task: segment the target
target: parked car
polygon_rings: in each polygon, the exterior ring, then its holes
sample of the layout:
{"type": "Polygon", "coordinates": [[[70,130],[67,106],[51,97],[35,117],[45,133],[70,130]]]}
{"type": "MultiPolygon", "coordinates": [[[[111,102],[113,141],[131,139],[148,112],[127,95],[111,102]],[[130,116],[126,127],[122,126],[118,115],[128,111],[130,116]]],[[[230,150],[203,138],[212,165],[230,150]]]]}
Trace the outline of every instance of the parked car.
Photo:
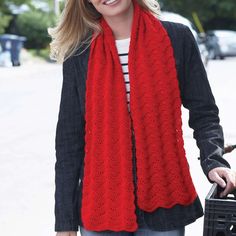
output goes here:
{"type": "Polygon", "coordinates": [[[190,21],[186,18],[176,13],[165,11],[161,11],[161,16],[159,17],[163,20],[174,22],[181,23],[189,27],[193,34],[196,40],[197,40],[198,35],[197,31],[195,27],[192,23],[191,21],[190,21]]]}
{"type": "Polygon", "coordinates": [[[199,34],[196,28],[191,21],[190,21],[186,18],[176,13],[166,11],[162,11],[161,14],[160,19],[165,21],[169,21],[179,23],[181,23],[189,27],[198,45],[202,60],[205,67],[207,66],[208,60],[208,52],[207,48],[205,44],[204,36],[201,35],[203,34],[199,34]]]}
{"type": "Polygon", "coordinates": [[[232,56],[236,56],[236,31],[226,30],[212,30],[207,32],[207,38],[206,45],[209,52],[209,58],[212,59],[218,59],[216,58],[224,59],[225,57],[232,56]]]}

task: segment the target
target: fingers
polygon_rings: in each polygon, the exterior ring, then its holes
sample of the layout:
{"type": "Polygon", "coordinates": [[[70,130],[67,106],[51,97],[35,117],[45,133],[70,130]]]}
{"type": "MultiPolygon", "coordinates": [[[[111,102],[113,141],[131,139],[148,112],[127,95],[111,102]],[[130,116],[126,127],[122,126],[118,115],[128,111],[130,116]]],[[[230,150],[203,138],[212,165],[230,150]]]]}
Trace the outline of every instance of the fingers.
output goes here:
{"type": "Polygon", "coordinates": [[[221,177],[225,177],[227,182],[226,186],[224,190],[220,195],[220,197],[228,196],[226,195],[230,193],[236,188],[236,180],[235,173],[233,171],[229,170],[226,171],[224,171],[221,173],[221,177]]]}
{"type": "Polygon", "coordinates": [[[77,236],[77,231],[70,231],[66,232],[58,232],[57,231],[56,236],[77,236]]]}
{"type": "Polygon", "coordinates": [[[236,172],[229,168],[221,167],[217,167],[213,169],[208,173],[208,176],[212,181],[217,183],[218,185],[224,189],[220,194],[220,197],[224,197],[228,194],[232,192],[236,189],[236,172]]]}
{"type": "Polygon", "coordinates": [[[70,233],[70,236],[77,236],[77,232],[75,231],[74,231],[70,233]]]}
{"type": "Polygon", "coordinates": [[[225,188],[226,184],[224,180],[221,178],[217,171],[211,171],[209,174],[209,178],[213,181],[215,182],[223,188],[225,188]]]}

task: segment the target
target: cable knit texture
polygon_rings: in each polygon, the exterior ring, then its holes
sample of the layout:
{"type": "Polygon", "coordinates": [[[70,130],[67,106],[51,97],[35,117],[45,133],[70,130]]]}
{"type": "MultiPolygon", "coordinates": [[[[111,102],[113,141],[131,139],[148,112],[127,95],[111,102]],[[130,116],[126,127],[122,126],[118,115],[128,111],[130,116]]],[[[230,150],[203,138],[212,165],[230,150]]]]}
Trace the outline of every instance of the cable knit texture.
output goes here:
{"type": "Polygon", "coordinates": [[[190,175],[188,163],[185,154],[182,130],[181,109],[181,101],[173,50],[168,34],[158,19],[142,8],[133,0],[134,8],[128,64],[130,80],[130,101],[131,115],[128,111],[125,85],[121,66],[112,31],[105,19],[101,18],[100,23],[104,33],[99,34],[92,42],[89,58],[88,73],[86,82],[85,143],[84,174],[82,196],[81,216],[85,229],[96,231],[110,230],[115,231],[136,231],[138,227],[135,211],[135,204],[134,185],[132,171],[132,157],[131,122],[133,122],[136,144],[137,174],[137,204],[144,211],[151,212],[160,207],[169,208],[177,204],[187,205],[192,203],[196,198],[197,194],[190,175]]]}

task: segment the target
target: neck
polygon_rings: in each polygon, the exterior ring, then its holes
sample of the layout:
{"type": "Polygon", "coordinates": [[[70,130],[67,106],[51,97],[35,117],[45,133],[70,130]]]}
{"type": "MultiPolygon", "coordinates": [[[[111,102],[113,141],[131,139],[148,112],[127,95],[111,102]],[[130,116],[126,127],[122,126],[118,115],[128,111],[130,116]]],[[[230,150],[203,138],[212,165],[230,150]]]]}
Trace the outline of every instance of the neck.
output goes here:
{"type": "Polygon", "coordinates": [[[133,4],[131,4],[128,10],[120,15],[109,17],[104,16],[104,18],[112,30],[115,38],[116,40],[128,38],[130,37],[132,25],[133,13],[133,4]]]}

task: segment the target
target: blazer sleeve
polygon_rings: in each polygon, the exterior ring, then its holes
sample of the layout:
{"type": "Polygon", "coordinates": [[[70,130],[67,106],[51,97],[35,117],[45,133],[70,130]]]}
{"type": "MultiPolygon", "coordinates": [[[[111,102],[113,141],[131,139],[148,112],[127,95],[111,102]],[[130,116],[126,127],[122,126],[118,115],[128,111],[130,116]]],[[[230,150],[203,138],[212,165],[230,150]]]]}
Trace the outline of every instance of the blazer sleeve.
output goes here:
{"type": "Polygon", "coordinates": [[[62,231],[78,231],[78,190],[80,170],[84,154],[84,123],[82,117],[79,101],[78,92],[76,88],[75,78],[76,74],[72,58],[68,58],[63,64],[63,80],[62,85],[60,105],[56,130],[55,147],[56,151],[55,174],[55,206],[54,210],[55,216],[55,231],[59,232],[62,231]]]}
{"type": "Polygon", "coordinates": [[[204,173],[209,181],[209,182],[213,183],[208,176],[208,172],[214,168],[219,167],[226,167],[231,168],[229,163],[223,158],[224,146],[224,137],[222,128],[220,124],[219,113],[208,79],[206,71],[201,59],[200,52],[196,41],[191,31],[187,26],[183,26],[183,33],[184,37],[183,48],[183,71],[184,69],[183,78],[184,76],[183,83],[182,100],[183,106],[189,110],[189,126],[194,130],[193,134],[200,152],[200,162],[204,173]]]}

